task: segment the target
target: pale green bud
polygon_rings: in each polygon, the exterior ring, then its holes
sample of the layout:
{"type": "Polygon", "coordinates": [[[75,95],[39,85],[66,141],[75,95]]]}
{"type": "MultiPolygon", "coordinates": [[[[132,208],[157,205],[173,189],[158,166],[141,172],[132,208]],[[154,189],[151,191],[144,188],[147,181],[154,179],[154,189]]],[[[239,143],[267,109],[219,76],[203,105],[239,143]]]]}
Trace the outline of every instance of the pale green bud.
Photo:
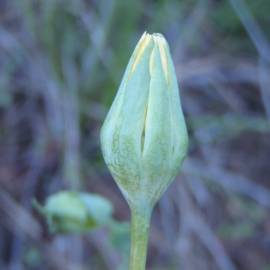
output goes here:
{"type": "Polygon", "coordinates": [[[149,203],[152,207],[175,177],[186,154],[188,143],[188,136],[180,102],[178,85],[174,67],[167,42],[161,34],[151,34],[144,33],[137,45],[131,57],[116,96],[101,130],[101,145],[105,161],[116,182],[130,205],[149,203]]]}
{"type": "Polygon", "coordinates": [[[85,232],[105,224],[111,220],[112,210],[112,206],[108,200],[103,197],[96,194],[84,193],[77,192],[73,191],[62,191],[48,197],[45,203],[44,207],[40,206],[36,201],[35,205],[37,208],[46,218],[51,232],[68,233],[74,233],[85,232]]]}

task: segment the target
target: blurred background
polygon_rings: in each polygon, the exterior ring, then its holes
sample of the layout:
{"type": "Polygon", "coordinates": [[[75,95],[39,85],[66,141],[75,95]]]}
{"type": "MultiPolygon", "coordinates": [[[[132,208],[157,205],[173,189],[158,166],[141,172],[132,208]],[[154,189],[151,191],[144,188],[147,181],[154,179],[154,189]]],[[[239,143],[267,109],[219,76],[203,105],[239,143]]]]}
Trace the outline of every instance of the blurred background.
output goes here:
{"type": "Polygon", "coordinates": [[[38,269],[68,269],[72,270],[89,269],[127,269],[127,257],[129,250],[129,209],[102,160],[99,142],[99,130],[116,92],[126,65],[136,43],[144,31],[163,33],[170,44],[179,82],[182,103],[187,122],[190,138],[189,153],[180,174],[158,204],[153,213],[147,270],[270,270],[270,37],[270,0],[150,0],[146,1],[102,0],[0,0],[0,270],[38,269]],[[34,198],[42,205],[48,196],[63,189],[82,190],[99,194],[111,201],[114,209],[114,226],[102,227],[83,235],[71,235],[51,234],[44,218],[33,207],[32,202],[34,198]]]}

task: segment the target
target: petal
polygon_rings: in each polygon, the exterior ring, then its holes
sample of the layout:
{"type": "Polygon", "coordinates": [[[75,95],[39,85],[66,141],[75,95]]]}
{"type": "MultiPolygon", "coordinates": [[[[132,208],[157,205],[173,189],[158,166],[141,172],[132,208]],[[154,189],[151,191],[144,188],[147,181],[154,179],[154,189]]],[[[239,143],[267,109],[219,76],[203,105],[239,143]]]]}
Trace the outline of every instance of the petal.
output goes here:
{"type": "Polygon", "coordinates": [[[170,112],[169,94],[167,82],[162,64],[160,52],[157,44],[155,44],[150,61],[150,71],[151,77],[147,111],[145,127],[145,139],[142,158],[143,160],[144,176],[146,183],[151,185],[155,180],[155,192],[164,187],[156,182],[162,179],[163,183],[165,183],[164,178],[167,174],[169,169],[171,148],[172,146],[170,112]]]}
{"type": "Polygon", "coordinates": [[[171,92],[170,98],[171,116],[173,129],[172,137],[173,135],[173,141],[172,162],[172,166],[174,171],[173,173],[174,177],[177,173],[186,154],[188,145],[188,137],[186,125],[184,117],[180,100],[179,90],[177,78],[173,62],[167,42],[165,40],[165,50],[167,55],[168,65],[168,69],[169,79],[168,77],[169,84],[170,94],[171,92]]]}
{"type": "Polygon", "coordinates": [[[104,158],[116,181],[121,184],[122,190],[128,189],[136,190],[139,183],[140,175],[141,136],[144,124],[145,115],[148,96],[150,79],[149,66],[150,57],[153,45],[153,41],[150,35],[146,34],[141,40],[135,49],[127,68],[116,97],[113,103],[109,113],[102,128],[101,135],[101,141],[104,158]]]}

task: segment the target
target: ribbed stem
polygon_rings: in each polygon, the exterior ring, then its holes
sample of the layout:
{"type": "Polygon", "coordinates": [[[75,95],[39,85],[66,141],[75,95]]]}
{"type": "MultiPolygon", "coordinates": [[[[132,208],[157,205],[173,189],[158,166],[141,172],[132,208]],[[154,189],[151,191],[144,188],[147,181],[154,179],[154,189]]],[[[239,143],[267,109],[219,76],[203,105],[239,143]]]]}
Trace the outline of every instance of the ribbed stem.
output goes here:
{"type": "Polygon", "coordinates": [[[146,207],[143,209],[135,209],[134,206],[131,210],[131,242],[130,257],[129,270],[145,270],[148,243],[150,223],[151,216],[152,210],[146,207]]]}

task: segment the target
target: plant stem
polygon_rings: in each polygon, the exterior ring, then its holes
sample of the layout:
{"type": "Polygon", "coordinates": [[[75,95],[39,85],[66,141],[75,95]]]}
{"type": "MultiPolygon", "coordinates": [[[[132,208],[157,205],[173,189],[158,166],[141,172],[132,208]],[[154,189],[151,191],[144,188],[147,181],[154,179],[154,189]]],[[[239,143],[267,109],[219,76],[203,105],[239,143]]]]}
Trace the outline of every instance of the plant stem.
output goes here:
{"type": "Polygon", "coordinates": [[[147,253],[148,240],[149,236],[149,231],[151,215],[152,210],[146,207],[143,209],[131,208],[131,242],[130,257],[129,270],[145,270],[146,261],[147,253]]]}

